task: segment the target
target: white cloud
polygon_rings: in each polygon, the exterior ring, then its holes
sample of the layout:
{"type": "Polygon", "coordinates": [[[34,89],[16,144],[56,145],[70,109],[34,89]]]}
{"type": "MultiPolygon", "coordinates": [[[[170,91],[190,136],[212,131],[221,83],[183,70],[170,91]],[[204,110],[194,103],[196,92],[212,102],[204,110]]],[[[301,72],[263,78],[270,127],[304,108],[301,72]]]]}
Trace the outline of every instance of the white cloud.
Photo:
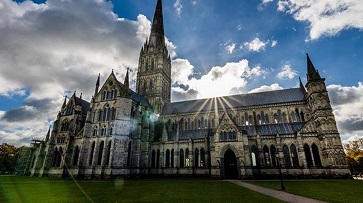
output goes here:
{"type": "Polygon", "coordinates": [[[175,10],[176,11],[178,16],[180,17],[182,10],[183,7],[181,3],[181,0],[176,0],[173,6],[174,6],[175,10]]]}
{"type": "Polygon", "coordinates": [[[262,0],[262,4],[268,4],[269,3],[274,1],[272,0],[262,0]]]}
{"type": "Polygon", "coordinates": [[[234,53],[236,48],[236,43],[232,43],[225,46],[226,51],[230,54],[234,53]]]}
{"type": "Polygon", "coordinates": [[[237,31],[241,31],[242,29],[243,28],[241,24],[239,24],[238,26],[237,24],[237,28],[236,26],[237,31]]]}
{"type": "MultiPolygon", "coordinates": [[[[136,21],[120,18],[113,12],[113,6],[110,2],[95,0],[61,1],[47,1],[43,4],[37,4],[31,1],[26,1],[18,3],[8,0],[1,0],[0,12],[0,96],[11,97],[15,95],[28,96],[21,107],[7,111],[0,120],[1,136],[6,136],[3,140],[15,143],[15,139],[19,140],[18,144],[24,143],[20,140],[27,138],[31,135],[44,136],[51,122],[57,114],[65,94],[77,90],[78,94],[83,91],[83,98],[90,100],[98,73],[101,73],[101,81],[107,78],[113,68],[117,77],[122,81],[127,66],[131,68],[130,76],[132,85],[135,84],[136,72],[140,50],[150,32],[151,22],[143,15],[139,15],[136,21]],[[43,102],[43,105],[36,105],[37,102],[43,102]],[[16,118],[25,118],[20,121],[16,118]]],[[[176,56],[175,46],[169,39],[165,40],[172,58],[176,56]]]]}
{"type": "Polygon", "coordinates": [[[358,86],[353,86],[349,87],[340,85],[338,84],[334,84],[327,86],[327,89],[330,97],[332,108],[333,108],[338,127],[343,139],[350,139],[349,137],[359,136],[363,136],[363,83],[359,81],[358,86]]]}
{"type": "MultiPolygon", "coordinates": [[[[182,84],[189,88],[185,89],[177,89],[179,94],[184,91],[185,94],[189,90],[193,90],[194,98],[207,98],[221,96],[225,95],[229,95],[232,90],[236,94],[236,90],[243,89],[247,85],[248,81],[256,77],[263,76],[268,72],[260,67],[261,66],[249,67],[248,60],[244,59],[238,62],[231,62],[227,63],[223,66],[218,66],[212,67],[208,73],[199,78],[192,77],[189,75],[189,79],[182,84]]],[[[180,100],[177,97],[176,100],[180,100]]]]}
{"type": "Polygon", "coordinates": [[[192,4],[193,6],[197,4],[197,1],[192,1],[192,4]]]}
{"type": "Polygon", "coordinates": [[[295,20],[300,21],[308,22],[310,30],[310,39],[317,39],[323,36],[333,36],[337,34],[343,30],[351,28],[363,29],[363,1],[359,0],[322,0],[318,1],[314,0],[278,0],[278,10],[292,15],[295,20]]]}
{"type": "Polygon", "coordinates": [[[243,44],[245,48],[246,48],[250,51],[260,52],[261,51],[265,49],[266,45],[267,43],[268,45],[268,41],[266,42],[262,41],[257,37],[255,38],[250,42],[246,42],[243,44]]]}
{"type": "Polygon", "coordinates": [[[275,84],[271,84],[270,86],[264,85],[258,88],[256,88],[248,92],[249,93],[264,92],[266,91],[281,90],[284,88],[282,87],[277,83],[273,83],[275,84]]]}
{"type": "Polygon", "coordinates": [[[271,47],[274,47],[278,45],[278,44],[277,40],[272,40],[271,43],[271,47]]]}
{"type": "Polygon", "coordinates": [[[172,74],[171,72],[172,79],[172,83],[184,84],[185,83],[189,80],[188,78],[193,75],[194,71],[194,66],[190,64],[190,63],[188,60],[184,59],[179,59],[179,58],[172,61],[172,74]]]}
{"type": "Polygon", "coordinates": [[[298,72],[296,70],[292,69],[290,64],[286,64],[276,76],[278,78],[284,80],[291,80],[296,76],[298,72]]]}

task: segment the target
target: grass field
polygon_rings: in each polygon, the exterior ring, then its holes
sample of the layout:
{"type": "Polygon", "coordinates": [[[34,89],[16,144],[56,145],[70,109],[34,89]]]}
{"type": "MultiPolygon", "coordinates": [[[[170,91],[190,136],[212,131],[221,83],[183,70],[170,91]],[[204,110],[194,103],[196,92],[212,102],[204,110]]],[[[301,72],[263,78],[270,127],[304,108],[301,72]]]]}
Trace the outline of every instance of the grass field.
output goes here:
{"type": "Polygon", "coordinates": [[[228,182],[224,182],[215,180],[183,179],[129,180],[84,180],[78,181],[57,179],[5,176],[0,176],[0,202],[29,202],[33,203],[40,202],[75,202],[79,203],[84,202],[270,202],[281,202],[278,200],[252,191],[228,182]]]}
{"type": "MultiPolygon", "coordinates": [[[[286,192],[315,199],[331,202],[347,202],[352,203],[359,202],[363,202],[363,181],[359,180],[308,180],[294,181],[288,180],[290,181],[283,181],[286,188],[286,192]]],[[[280,189],[280,181],[249,181],[249,183],[266,187],[278,190],[280,189]]]]}

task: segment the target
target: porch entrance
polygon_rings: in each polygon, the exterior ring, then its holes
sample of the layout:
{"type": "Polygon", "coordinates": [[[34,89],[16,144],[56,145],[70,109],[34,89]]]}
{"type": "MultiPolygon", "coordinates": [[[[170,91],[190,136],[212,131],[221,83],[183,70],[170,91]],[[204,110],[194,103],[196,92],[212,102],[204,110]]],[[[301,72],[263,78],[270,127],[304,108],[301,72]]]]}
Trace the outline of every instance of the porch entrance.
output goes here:
{"type": "Polygon", "coordinates": [[[224,155],[224,166],[225,178],[228,179],[237,179],[238,177],[238,172],[237,161],[236,157],[234,153],[231,149],[227,149],[224,155]]]}

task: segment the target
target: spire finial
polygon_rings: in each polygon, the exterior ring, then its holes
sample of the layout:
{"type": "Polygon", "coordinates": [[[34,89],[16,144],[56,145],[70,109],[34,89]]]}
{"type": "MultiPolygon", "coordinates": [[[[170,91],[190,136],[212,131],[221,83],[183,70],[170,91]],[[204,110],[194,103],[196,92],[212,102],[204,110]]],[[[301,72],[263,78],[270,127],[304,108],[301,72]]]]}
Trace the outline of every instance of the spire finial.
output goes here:
{"type": "Polygon", "coordinates": [[[80,98],[81,100],[82,98],[82,93],[81,91],[80,98]]]}
{"type": "Polygon", "coordinates": [[[306,93],[306,90],[302,82],[300,77],[299,76],[299,81],[300,89],[303,90],[304,93],[306,93]]]}
{"type": "Polygon", "coordinates": [[[100,72],[99,74],[96,82],[95,91],[94,95],[96,95],[98,93],[100,82],[100,72]]]}
{"type": "Polygon", "coordinates": [[[155,11],[153,20],[152,25],[151,31],[149,39],[149,43],[154,43],[155,45],[159,45],[161,46],[165,44],[164,33],[163,17],[162,6],[162,1],[160,0],[158,0],[155,11]],[[162,42],[161,43],[161,44],[158,43],[162,42]]]}
{"type": "Polygon", "coordinates": [[[127,70],[124,82],[123,87],[121,94],[122,97],[126,98],[130,98],[131,94],[130,95],[129,84],[129,67],[127,67],[127,70]]]}
{"type": "Polygon", "coordinates": [[[307,59],[307,79],[308,81],[321,79],[320,75],[315,68],[308,54],[309,53],[306,53],[307,59]]]}
{"type": "Polygon", "coordinates": [[[46,136],[46,141],[45,139],[46,143],[49,139],[50,137],[50,131],[51,127],[50,125],[46,136]]]}
{"type": "Polygon", "coordinates": [[[67,95],[65,95],[64,100],[62,107],[63,109],[66,105],[66,103],[67,95]]]}

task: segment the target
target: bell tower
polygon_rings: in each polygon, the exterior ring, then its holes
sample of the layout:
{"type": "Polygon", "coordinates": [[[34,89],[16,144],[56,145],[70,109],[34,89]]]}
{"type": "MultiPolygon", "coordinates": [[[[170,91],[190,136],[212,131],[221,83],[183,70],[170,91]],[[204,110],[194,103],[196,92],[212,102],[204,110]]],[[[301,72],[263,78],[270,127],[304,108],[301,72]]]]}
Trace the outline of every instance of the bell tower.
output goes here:
{"type": "Polygon", "coordinates": [[[325,83],[325,78],[321,78],[320,74],[314,66],[308,55],[307,56],[307,82],[306,86],[307,90],[306,98],[311,112],[311,117],[314,126],[317,131],[319,140],[321,141],[321,145],[322,155],[325,161],[325,165],[331,166],[340,165],[346,165],[345,159],[345,155],[342,146],[342,144],[331,105],[327,89],[325,83]]]}
{"type": "Polygon", "coordinates": [[[165,104],[170,103],[171,85],[171,60],[165,43],[163,19],[162,6],[162,1],[158,0],[157,3],[153,20],[150,36],[146,41],[140,52],[136,87],[137,93],[145,97],[149,102],[154,109],[154,112],[158,114],[161,113],[162,108],[165,104]]]}

